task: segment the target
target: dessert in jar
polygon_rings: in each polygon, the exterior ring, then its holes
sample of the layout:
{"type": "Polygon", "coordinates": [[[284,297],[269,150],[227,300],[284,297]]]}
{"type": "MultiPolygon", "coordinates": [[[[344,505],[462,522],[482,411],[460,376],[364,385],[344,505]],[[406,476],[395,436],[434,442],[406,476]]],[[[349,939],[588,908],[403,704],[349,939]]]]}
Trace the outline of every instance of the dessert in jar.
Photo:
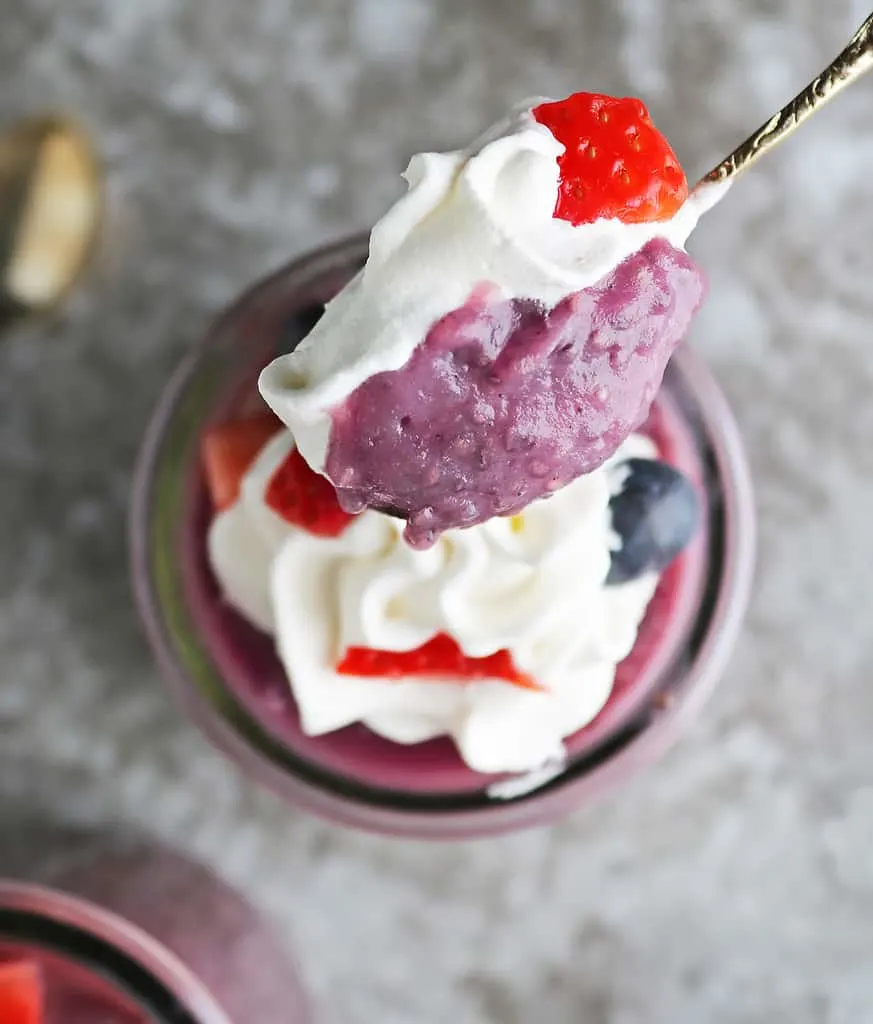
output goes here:
{"type": "Polygon", "coordinates": [[[167,849],[138,841],[95,836],[77,849],[66,834],[54,846],[32,850],[31,871],[48,877],[49,885],[0,876],[0,1021],[4,1024],[250,1024],[307,1024],[311,1017],[292,963],[265,921],[238,894],[199,865],[167,849]]]}
{"type": "MultiPolygon", "coordinates": [[[[384,813],[401,832],[401,820],[550,798],[545,820],[572,804],[553,796],[594,769],[618,734],[630,743],[674,698],[665,698],[698,621],[707,587],[746,588],[748,546],[735,575],[712,582],[713,548],[724,544],[724,487],[737,492],[731,508],[749,532],[748,484],[729,415],[704,371],[685,352],[658,388],[704,294],[703,276],[684,249],[686,237],[725,187],[689,190],[677,159],[639,101],[582,93],[560,102],[527,102],[465,151],[415,156],[407,172],[409,192],[373,229],[364,261],[339,248],[317,254],[258,286],[217,325],[211,343],[181,372],[147,440],[134,519],[134,555],[147,621],[172,674],[177,668],[148,563],[156,548],[136,544],[160,496],[155,474],[178,408],[215,347],[238,349],[236,379],[217,389],[183,446],[193,481],[172,530],[179,557],[177,584],[192,633],[225,692],[212,706],[261,746],[290,761],[306,789],[335,786],[340,798],[407,807],[384,813]],[[721,430],[721,459],[707,447],[721,430]]],[[[496,829],[525,819],[515,811],[490,817],[496,829]]]]}

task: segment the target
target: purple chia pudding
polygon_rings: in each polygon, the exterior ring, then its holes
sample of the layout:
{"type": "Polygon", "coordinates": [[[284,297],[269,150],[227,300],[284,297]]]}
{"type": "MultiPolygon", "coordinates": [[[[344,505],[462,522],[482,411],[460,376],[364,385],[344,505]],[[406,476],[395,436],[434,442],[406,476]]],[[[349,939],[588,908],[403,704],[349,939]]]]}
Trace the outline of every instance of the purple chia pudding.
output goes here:
{"type": "Polygon", "coordinates": [[[504,298],[481,285],[465,305],[439,319],[402,369],[372,375],[334,410],[325,468],[347,512],[373,507],[408,519],[405,537],[412,547],[427,548],[444,529],[475,525],[497,515],[511,515],[600,466],[646,418],[669,359],[684,336],[705,292],[703,276],[688,255],[656,237],[590,288],[574,293],[550,310],[531,300],[504,298]]]}

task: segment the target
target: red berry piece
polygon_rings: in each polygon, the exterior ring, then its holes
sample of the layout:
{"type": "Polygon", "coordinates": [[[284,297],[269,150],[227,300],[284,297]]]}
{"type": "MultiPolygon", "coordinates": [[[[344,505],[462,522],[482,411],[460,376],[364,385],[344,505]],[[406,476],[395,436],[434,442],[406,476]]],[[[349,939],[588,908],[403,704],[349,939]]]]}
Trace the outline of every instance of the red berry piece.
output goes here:
{"type": "Polygon", "coordinates": [[[687,180],[677,158],[666,139],[655,127],[644,104],[636,98],[616,98],[599,94],[580,92],[560,101],[544,103],[534,108],[532,114],[566,149],[558,159],[560,174],[559,191],[554,216],[578,225],[601,219],[617,218],[626,224],[666,220],[674,215],[688,196],[687,180]]]}
{"type": "Polygon", "coordinates": [[[288,522],[320,537],[338,537],[355,517],[340,509],[334,487],[326,478],[312,469],[295,447],[269,480],[264,499],[268,505],[288,522]]]}
{"type": "Polygon", "coordinates": [[[501,679],[519,688],[537,690],[543,689],[534,679],[517,668],[509,651],[500,650],[491,655],[476,658],[465,655],[455,640],[447,634],[440,633],[418,648],[403,652],[380,650],[361,647],[349,647],[336,667],[337,674],[380,678],[386,680],[414,676],[446,676],[458,681],[472,681],[486,679],[501,679]]]}
{"type": "Polygon", "coordinates": [[[207,486],[214,508],[219,512],[232,505],[238,499],[241,480],[267,441],[282,428],[281,422],[270,412],[255,417],[227,422],[211,428],[204,433],[201,443],[201,459],[207,486]]]}
{"type": "Polygon", "coordinates": [[[0,964],[0,1023],[5,1024],[43,1024],[44,1017],[43,990],[40,968],[35,962],[23,960],[0,964]]]}

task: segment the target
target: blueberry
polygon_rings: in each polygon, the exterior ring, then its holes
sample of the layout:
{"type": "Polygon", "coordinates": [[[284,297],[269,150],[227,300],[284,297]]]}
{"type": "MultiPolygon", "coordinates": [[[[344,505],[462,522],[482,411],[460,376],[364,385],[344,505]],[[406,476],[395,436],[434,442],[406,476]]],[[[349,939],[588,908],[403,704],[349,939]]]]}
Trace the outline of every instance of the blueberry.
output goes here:
{"type": "Polygon", "coordinates": [[[702,512],[699,497],[689,480],[674,468],[660,461],[635,458],[616,465],[613,471],[621,487],[610,500],[612,527],[621,540],[621,547],[613,553],[607,584],[617,584],[629,581],[649,572],[660,572],[686,547],[699,527],[702,512]]]}
{"type": "Polygon", "coordinates": [[[287,319],[280,330],[277,348],[277,354],[282,355],[292,352],[317,324],[324,312],[324,306],[318,302],[310,306],[304,308],[287,319]]]}

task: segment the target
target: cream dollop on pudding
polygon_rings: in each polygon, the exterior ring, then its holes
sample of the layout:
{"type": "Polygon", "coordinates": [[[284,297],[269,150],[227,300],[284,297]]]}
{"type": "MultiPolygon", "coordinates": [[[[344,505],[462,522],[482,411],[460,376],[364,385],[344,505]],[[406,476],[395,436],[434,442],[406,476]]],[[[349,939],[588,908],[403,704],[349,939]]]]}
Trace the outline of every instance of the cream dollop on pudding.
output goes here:
{"type": "Polygon", "coordinates": [[[703,294],[703,277],[683,248],[700,215],[723,195],[723,185],[688,192],[680,166],[640,102],[578,93],[565,101],[529,100],[464,151],[415,155],[406,172],[409,192],[375,225],[365,268],[329,303],[319,323],[295,350],[274,360],[261,374],[260,389],[268,404],[292,431],[308,464],[331,480],[345,509],[383,508],[407,520],[406,541],[424,548],[446,530],[518,512],[603,464],[644,420],[671,354],[683,337],[703,294]]]}
{"type": "MultiPolygon", "coordinates": [[[[281,430],[264,445],[242,478],[237,497],[215,516],[208,532],[208,558],[227,601],[250,622],[273,635],[307,735],[321,735],[358,721],[392,741],[409,744],[448,734],[469,768],[482,773],[525,772],[562,758],[564,739],[590,722],[609,698],[617,664],[630,652],[665,559],[637,559],[629,578],[615,584],[611,570],[625,541],[616,532],[616,503],[628,490],[629,466],[657,466],[653,442],[634,434],[606,465],[514,517],[498,518],[466,530],[446,530],[429,550],[414,550],[403,540],[403,522],[369,510],[321,534],[291,521],[277,511],[275,483],[286,466],[294,465],[294,442],[289,432],[281,430]],[[449,661],[420,661],[404,675],[410,652],[436,651],[440,642],[454,645],[449,661]],[[369,674],[355,675],[354,651],[369,674]]],[[[681,527],[680,547],[696,525],[691,520],[681,527]]]]}

